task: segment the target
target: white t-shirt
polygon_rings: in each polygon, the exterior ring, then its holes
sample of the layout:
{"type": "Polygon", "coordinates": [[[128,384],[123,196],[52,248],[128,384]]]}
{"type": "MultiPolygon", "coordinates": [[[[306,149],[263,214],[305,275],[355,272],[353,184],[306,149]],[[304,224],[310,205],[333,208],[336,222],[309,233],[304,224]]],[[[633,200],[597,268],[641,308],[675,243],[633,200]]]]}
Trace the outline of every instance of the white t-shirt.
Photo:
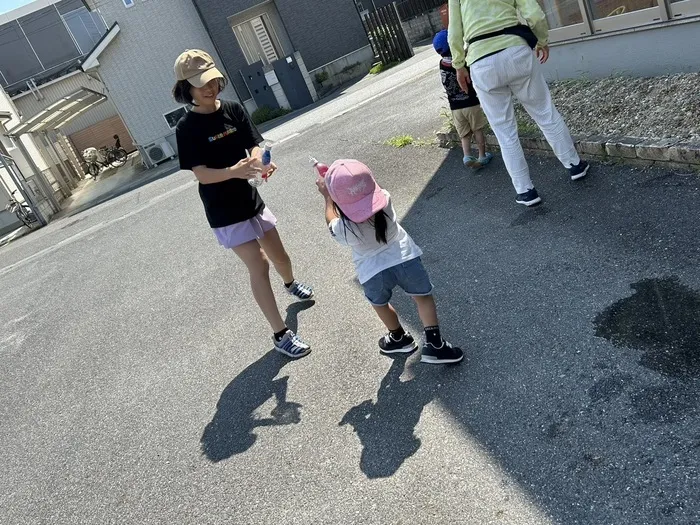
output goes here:
{"type": "Polygon", "coordinates": [[[386,190],[382,190],[388,198],[388,202],[384,210],[387,216],[387,244],[377,242],[374,228],[369,221],[361,223],[349,223],[347,229],[341,219],[333,219],[329,224],[329,228],[336,241],[343,245],[351,246],[353,254],[353,261],[356,267],[358,279],[362,285],[383,270],[421,256],[422,251],[397,221],[396,214],[389,194],[386,190]]]}

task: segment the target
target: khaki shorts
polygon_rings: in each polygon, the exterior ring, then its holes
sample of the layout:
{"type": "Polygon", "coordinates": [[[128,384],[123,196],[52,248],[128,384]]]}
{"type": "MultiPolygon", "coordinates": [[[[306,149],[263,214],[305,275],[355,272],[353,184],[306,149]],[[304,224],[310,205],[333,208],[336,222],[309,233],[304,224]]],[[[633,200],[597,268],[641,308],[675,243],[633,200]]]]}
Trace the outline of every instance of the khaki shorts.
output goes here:
{"type": "Polygon", "coordinates": [[[460,109],[452,110],[453,118],[456,130],[460,137],[463,138],[474,132],[485,128],[488,122],[480,105],[460,109]]]}

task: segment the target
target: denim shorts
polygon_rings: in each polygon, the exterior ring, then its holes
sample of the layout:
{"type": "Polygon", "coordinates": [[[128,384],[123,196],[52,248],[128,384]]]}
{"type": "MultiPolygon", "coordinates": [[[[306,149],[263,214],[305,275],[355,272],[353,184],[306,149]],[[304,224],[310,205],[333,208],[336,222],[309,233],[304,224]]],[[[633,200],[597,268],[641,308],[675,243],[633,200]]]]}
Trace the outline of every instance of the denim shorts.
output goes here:
{"type": "Polygon", "coordinates": [[[386,269],[377,274],[362,285],[366,297],[373,306],[385,306],[390,302],[394,288],[398,286],[409,296],[432,296],[433,286],[419,256],[418,257],[386,269]]]}

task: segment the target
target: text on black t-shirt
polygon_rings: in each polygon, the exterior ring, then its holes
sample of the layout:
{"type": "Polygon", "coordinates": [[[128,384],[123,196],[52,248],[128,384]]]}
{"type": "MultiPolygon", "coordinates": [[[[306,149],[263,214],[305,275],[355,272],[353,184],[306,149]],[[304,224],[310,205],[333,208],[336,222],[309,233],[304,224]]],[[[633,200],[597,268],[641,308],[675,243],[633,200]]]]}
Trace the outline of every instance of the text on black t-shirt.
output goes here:
{"type": "MultiPolygon", "coordinates": [[[[205,114],[188,111],[177,124],[176,132],[179,160],[181,169],[191,170],[199,165],[214,169],[223,169],[234,165],[246,157],[246,152],[264,140],[239,103],[230,101],[221,101],[220,109],[212,113],[205,114]]],[[[244,179],[230,179],[222,182],[210,184],[199,184],[199,192],[209,224],[213,228],[223,227],[245,221],[255,216],[263,210],[264,204],[256,188],[252,186],[244,179]]]]}

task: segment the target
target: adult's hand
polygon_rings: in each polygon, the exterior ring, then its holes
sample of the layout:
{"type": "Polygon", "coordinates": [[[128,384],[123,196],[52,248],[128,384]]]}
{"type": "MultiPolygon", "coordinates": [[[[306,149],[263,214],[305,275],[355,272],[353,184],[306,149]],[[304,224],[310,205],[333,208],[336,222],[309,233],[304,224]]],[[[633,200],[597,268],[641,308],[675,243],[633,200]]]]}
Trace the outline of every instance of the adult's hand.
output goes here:
{"type": "Polygon", "coordinates": [[[228,168],[233,178],[248,179],[256,178],[261,172],[261,168],[255,165],[260,161],[255,157],[249,157],[241,160],[232,167],[228,168]]]}
{"type": "Polygon", "coordinates": [[[549,51],[549,47],[548,45],[542,46],[537,45],[539,46],[536,49],[537,58],[538,58],[540,63],[542,64],[546,63],[549,57],[550,52],[549,51]]]}
{"type": "Polygon", "coordinates": [[[464,92],[468,92],[468,86],[471,82],[471,79],[469,73],[465,67],[456,70],[457,74],[457,80],[459,85],[464,92]]]}

